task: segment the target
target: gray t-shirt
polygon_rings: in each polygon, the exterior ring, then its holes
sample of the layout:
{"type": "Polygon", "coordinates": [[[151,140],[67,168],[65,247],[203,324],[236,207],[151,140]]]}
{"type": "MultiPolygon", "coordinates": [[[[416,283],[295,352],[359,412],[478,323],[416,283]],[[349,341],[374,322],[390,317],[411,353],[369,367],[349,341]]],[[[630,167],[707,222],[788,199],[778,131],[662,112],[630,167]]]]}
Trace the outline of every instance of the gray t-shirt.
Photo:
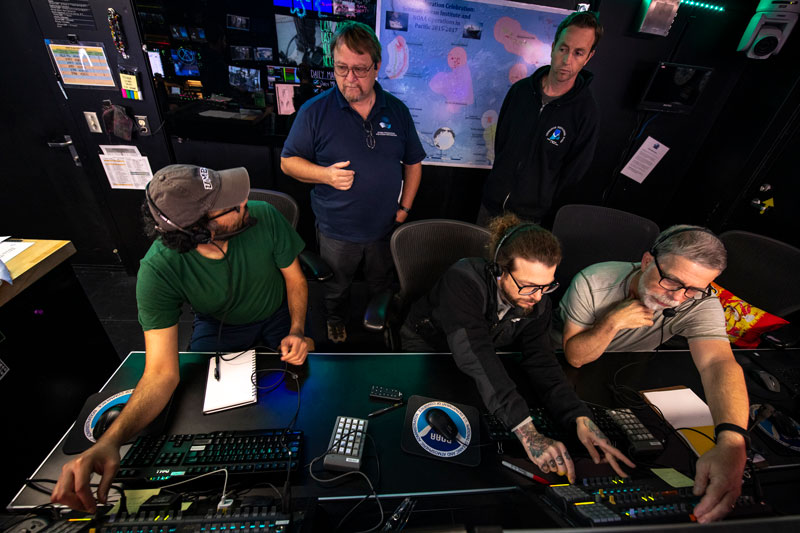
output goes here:
{"type": "MultiPolygon", "coordinates": [[[[588,327],[593,325],[610,311],[616,305],[630,296],[630,286],[636,272],[640,271],[640,263],[620,262],[604,262],[587,267],[575,276],[560,303],[558,313],[562,327],[567,319],[578,325],[588,327]]],[[[712,297],[693,302],[685,302],[677,308],[676,316],[665,319],[661,311],[654,312],[654,326],[621,330],[613,339],[605,351],[651,351],[660,344],[663,324],[663,342],[675,335],[684,336],[687,340],[698,339],[717,339],[727,341],[724,312],[718,298],[712,297]]],[[[558,333],[559,345],[564,327],[558,333]]]]}

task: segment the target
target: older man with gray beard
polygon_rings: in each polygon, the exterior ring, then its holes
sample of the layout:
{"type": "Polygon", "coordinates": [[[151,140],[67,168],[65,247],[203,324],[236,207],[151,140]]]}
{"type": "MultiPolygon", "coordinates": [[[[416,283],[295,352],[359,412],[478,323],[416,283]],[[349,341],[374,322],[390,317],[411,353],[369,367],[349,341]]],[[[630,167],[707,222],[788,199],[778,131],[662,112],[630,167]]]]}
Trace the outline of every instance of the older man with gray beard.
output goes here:
{"type": "Polygon", "coordinates": [[[746,458],[746,430],[748,418],[748,398],[741,367],[736,363],[726,334],[724,312],[709,284],[726,268],[726,251],[720,240],[710,231],[702,227],[681,225],[672,227],[661,233],[649,251],[644,252],[641,263],[609,262],[592,265],[576,275],[560,304],[560,316],[563,326],[562,343],[567,361],[576,368],[593,361],[607,351],[650,351],[674,335],[685,336],[701,379],[716,428],[717,445],[698,460],[694,489],[696,495],[705,494],[693,512],[700,522],[716,520],[729,513],[741,491],[741,480],[746,458]]]}

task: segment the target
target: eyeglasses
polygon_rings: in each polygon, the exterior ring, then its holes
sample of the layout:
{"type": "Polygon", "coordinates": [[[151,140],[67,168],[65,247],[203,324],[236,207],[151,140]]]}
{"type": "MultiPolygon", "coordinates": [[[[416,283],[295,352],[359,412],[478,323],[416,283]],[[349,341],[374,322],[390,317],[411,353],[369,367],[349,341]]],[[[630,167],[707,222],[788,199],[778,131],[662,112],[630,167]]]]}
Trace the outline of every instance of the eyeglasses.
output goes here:
{"type": "Polygon", "coordinates": [[[334,71],[336,75],[341,77],[346,78],[352,70],[354,75],[358,78],[365,78],[369,73],[375,66],[374,62],[371,66],[358,66],[350,67],[346,65],[340,64],[334,64],[334,71]]]}
{"type": "Polygon", "coordinates": [[[366,143],[369,149],[374,149],[376,145],[376,140],[373,134],[373,128],[372,123],[368,121],[363,121],[363,127],[366,134],[366,143]]]}
{"type": "Polygon", "coordinates": [[[526,285],[524,286],[520,285],[513,275],[510,270],[506,270],[518,289],[518,294],[523,295],[532,295],[541,290],[542,294],[546,294],[551,293],[559,287],[559,283],[556,281],[546,285],[526,285]]]}
{"type": "Polygon", "coordinates": [[[683,290],[684,296],[688,299],[692,299],[697,300],[702,298],[711,296],[713,294],[713,290],[710,285],[703,289],[692,287],[687,287],[681,282],[670,277],[665,274],[659,264],[656,256],[654,256],[654,262],[660,276],[659,286],[667,291],[674,292],[683,290]]]}
{"type": "MultiPolygon", "coordinates": [[[[241,206],[238,205],[227,209],[216,215],[212,216],[207,219],[210,221],[216,219],[235,211],[235,212],[239,213],[241,210],[241,206]]],[[[246,204],[244,208],[247,213],[247,208],[246,204]]]]}

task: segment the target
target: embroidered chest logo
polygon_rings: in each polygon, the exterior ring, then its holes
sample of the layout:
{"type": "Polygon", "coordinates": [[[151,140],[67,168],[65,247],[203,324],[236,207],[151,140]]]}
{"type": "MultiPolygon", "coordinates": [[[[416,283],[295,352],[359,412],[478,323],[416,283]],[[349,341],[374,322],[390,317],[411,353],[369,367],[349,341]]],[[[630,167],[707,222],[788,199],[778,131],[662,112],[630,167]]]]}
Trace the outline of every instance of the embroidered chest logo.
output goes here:
{"type": "Polygon", "coordinates": [[[566,138],[566,133],[565,129],[561,126],[556,126],[549,129],[546,134],[546,140],[555,146],[557,146],[564,142],[566,138]]]}
{"type": "Polygon", "coordinates": [[[386,136],[397,137],[396,132],[386,131],[392,129],[392,124],[387,116],[382,116],[379,125],[383,130],[376,132],[376,136],[386,136]]]}

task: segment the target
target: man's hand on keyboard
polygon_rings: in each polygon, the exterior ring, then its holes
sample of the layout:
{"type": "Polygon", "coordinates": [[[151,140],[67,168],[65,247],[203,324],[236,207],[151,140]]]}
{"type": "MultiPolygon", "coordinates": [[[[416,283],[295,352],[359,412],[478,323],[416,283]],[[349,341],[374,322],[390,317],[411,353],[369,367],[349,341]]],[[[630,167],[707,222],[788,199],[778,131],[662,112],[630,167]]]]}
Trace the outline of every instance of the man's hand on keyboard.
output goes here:
{"type": "Polygon", "coordinates": [[[51,495],[51,502],[66,505],[73,509],[92,513],[96,512],[96,502],[91,490],[90,482],[91,474],[96,473],[100,474],[102,478],[97,491],[97,499],[102,503],[106,502],[109,489],[120,462],[119,447],[108,439],[102,440],[62,467],[62,472],[51,495]]]}

